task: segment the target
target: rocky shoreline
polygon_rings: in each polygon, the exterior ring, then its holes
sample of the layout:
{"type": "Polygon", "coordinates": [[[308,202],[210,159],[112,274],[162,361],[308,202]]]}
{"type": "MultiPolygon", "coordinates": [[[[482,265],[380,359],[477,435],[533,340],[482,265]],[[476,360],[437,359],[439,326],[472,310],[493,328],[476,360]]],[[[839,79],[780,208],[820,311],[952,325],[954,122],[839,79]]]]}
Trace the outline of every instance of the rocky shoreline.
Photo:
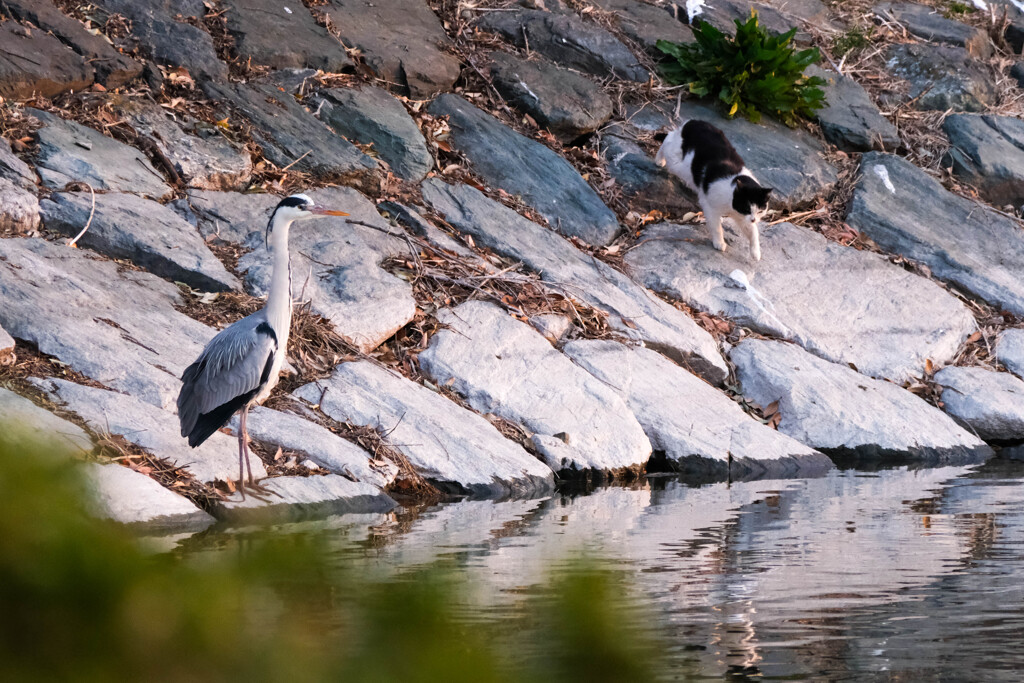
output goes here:
{"type": "Polygon", "coordinates": [[[7,0],[0,8],[0,131],[0,423],[24,423],[89,463],[102,517],[175,530],[257,515],[388,510],[401,501],[448,495],[499,498],[544,495],[562,484],[676,472],[695,481],[820,475],[839,463],[967,464],[1024,441],[1024,234],[1019,214],[1024,195],[1024,94],[1012,74],[1024,17],[1012,4],[952,18],[949,4],[710,1],[703,17],[725,31],[755,8],[763,22],[822,48],[829,106],[803,127],[725,119],[713,107],[660,84],[654,70],[656,40],[692,40],[682,6],[636,0],[486,2],[471,8],[421,0],[273,3],[268,0],[50,1],[7,0]],[[219,329],[254,309],[270,278],[263,228],[276,196],[296,189],[352,214],[346,225],[319,219],[292,232],[293,295],[300,307],[285,380],[249,423],[268,495],[240,502],[231,494],[238,453],[232,436],[219,433],[193,452],[180,437],[173,406],[183,369],[219,329]],[[655,138],[677,116],[715,121],[779,200],[763,233],[764,261],[714,251],[689,196],[652,161],[655,138]]]}

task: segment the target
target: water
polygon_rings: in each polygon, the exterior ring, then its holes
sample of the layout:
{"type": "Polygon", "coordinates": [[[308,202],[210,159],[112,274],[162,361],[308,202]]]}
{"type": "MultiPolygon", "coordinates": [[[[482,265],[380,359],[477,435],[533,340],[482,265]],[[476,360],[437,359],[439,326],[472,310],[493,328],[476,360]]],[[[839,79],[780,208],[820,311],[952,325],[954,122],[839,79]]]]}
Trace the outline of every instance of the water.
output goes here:
{"type": "MultiPolygon", "coordinates": [[[[303,533],[329,538],[339,567],[394,577],[441,560],[455,566],[468,588],[463,611],[466,620],[499,620],[515,611],[523,593],[542,591],[550,572],[583,554],[627,575],[647,618],[641,626],[666,641],[671,665],[666,673],[699,671],[709,679],[844,680],[1021,680],[1024,661],[1019,645],[1024,632],[1024,463],[995,461],[982,466],[872,472],[835,472],[824,478],[689,486],[670,479],[654,479],[632,487],[607,487],[588,494],[515,501],[463,501],[386,515],[348,516],[276,526],[269,533],[303,533]]],[[[262,535],[267,528],[215,531],[183,544],[185,554],[218,552],[226,535],[262,535]]]]}

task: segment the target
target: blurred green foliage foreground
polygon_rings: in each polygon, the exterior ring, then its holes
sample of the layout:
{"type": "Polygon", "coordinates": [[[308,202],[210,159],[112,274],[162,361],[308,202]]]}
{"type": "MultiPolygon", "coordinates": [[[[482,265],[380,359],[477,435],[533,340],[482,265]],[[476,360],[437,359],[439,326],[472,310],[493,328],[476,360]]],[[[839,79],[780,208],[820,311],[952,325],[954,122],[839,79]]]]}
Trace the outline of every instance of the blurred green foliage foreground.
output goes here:
{"type": "Polygon", "coordinates": [[[583,565],[550,577],[552,584],[521,600],[513,613],[474,623],[458,617],[465,612],[465,588],[444,565],[402,574],[399,579],[368,578],[345,568],[342,560],[310,536],[264,534],[259,543],[227,540],[215,552],[151,554],[123,530],[93,521],[83,513],[83,491],[74,467],[61,457],[4,445],[3,432],[11,425],[0,425],[0,681],[475,681],[647,681],[661,671],[655,645],[645,633],[638,611],[623,597],[628,591],[621,575],[583,565]]]}

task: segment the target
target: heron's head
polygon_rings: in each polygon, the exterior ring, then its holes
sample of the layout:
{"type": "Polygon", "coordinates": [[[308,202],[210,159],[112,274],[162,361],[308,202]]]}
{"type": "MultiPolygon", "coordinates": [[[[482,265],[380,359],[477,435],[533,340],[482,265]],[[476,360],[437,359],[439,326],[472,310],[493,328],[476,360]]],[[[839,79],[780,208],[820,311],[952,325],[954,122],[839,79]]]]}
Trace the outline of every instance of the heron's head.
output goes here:
{"type": "Polygon", "coordinates": [[[319,206],[308,196],[304,194],[295,194],[281,200],[274,210],[268,223],[264,241],[268,244],[271,231],[275,229],[275,225],[286,225],[296,221],[304,220],[318,216],[348,216],[348,213],[329,209],[319,206]]]}

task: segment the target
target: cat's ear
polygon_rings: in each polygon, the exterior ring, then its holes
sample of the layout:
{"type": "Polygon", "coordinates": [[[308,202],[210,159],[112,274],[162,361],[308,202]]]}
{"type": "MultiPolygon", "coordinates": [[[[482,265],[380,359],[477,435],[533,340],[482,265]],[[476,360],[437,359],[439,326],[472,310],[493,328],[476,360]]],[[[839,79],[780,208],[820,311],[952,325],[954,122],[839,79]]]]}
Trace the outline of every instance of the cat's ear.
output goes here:
{"type": "Polygon", "coordinates": [[[773,188],[769,187],[762,187],[761,190],[762,203],[767,204],[769,197],[769,195],[773,192],[773,188]]]}

